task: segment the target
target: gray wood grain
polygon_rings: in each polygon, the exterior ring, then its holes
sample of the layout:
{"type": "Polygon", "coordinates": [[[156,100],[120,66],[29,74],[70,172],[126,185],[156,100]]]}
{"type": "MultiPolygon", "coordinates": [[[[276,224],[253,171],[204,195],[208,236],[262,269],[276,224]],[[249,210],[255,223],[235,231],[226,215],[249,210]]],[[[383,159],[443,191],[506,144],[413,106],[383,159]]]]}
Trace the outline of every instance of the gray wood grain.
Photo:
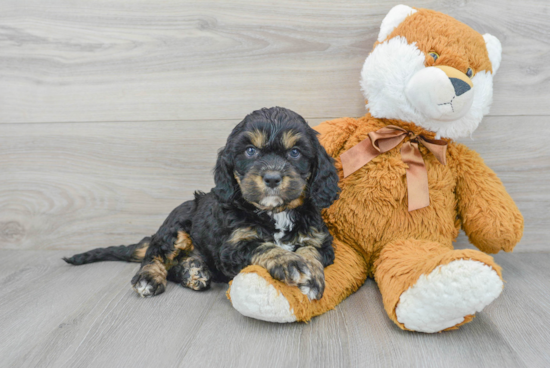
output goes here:
{"type": "MultiPolygon", "coordinates": [[[[120,273],[126,266],[112,267],[101,266],[94,268],[83,269],[73,273],[67,272],[68,267],[63,265],[60,259],[62,253],[41,251],[25,252],[3,251],[2,257],[10,260],[13,266],[20,268],[3,277],[0,304],[0,328],[3,332],[0,336],[0,344],[2,351],[2,366],[16,366],[15,361],[24,355],[33,353],[32,346],[45,338],[46,332],[57,331],[64,334],[67,326],[80,324],[78,315],[70,317],[72,311],[82,308],[92,309],[101,308],[101,303],[106,302],[104,293],[115,285],[122,287],[122,281],[127,288],[128,282],[120,273]],[[20,259],[19,254],[24,254],[26,258],[20,259]],[[88,287],[81,287],[84,282],[88,287]]],[[[59,349],[56,354],[62,353],[59,349]]]]}
{"type": "Polygon", "coordinates": [[[398,328],[387,316],[383,308],[382,299],[375,282],[369,279],[366,284],[339,307],[346,320],[347,333],[350,344],[350,355],[354,366],[395,367],[403,366],[414,367],[439,367],[443,366],[460,367],[497,367],[505,362],[505,366],[516,367],[526,367],[521,360],[521,355],[516,353],[501,335],[500,328],[487,318],[486,313],[480,313],[473,322],[456,331],[434,334],[426,334],[406,332],[398,328]]]}
{"type": "Polygon", "coordinates": [[[499,254],[494,259],[503,266],[506,284],[502,295],[475,318],[473,322],[456,331],[434,334],[403,332],[386,317],[377,285],[371,280],[334,310],[314,319],[308,324],[273,324],[246,318],[233,309],[224,294],[227,285],[217,284],[210,290],[199,294],[170,283],[166,293],[152,299],[140,299],[130,290],[128,281],[138,265],[110,262],[74,267],[60,261],[65,251],[0,250],[0,262],[11,265],[9,272],[0,267],[0,280],[3,286],[0,299],[0,367],[119,367],[124,366],[147,367],[153,366],[288,367],[519,367],[544,367],[550,364],[547,344],[550,338],[550,310],[549,253],[499,254]]]}
{"type": "MultiPolygon", "coordinates": [[[[0,3],[0,79],[0,122],[150,121],[170,120],[238,119],[251,110],[265,106],[279,105],[294,109],[307,117],[357,116],[364,112],[363,101],[358,84],[360,69],[376,38],[381,21],[390,8],[402,1],[367,2],[362,0],[313,2],[307,1],[205,1],[201,0],[149,2],[131,1],[6,0],[0,3]]],[[[549,113],[548,65],[550,61],[550,27],[547,21],[548,6],[541,0],[482,0],[465,2],[456,0],[414,0],[409,5],[441,10],[465,22],[480,32],[491,32],[501,39],[504,49],[502,65],[496,78],[493,115],[545,115],[549,113]]]]}
{"type": "MultiPolygon", "coordinates": [[[[2,251],[1,255],[27,272],[23,277],[19,277],[20,272],[12,272],[17,278],[8,276],[2,280],[4,286],[7,278],[9,287],[3,289],[0,304],[0,353],[2,360],[0,366],[37,367],[118,366],[111,364],[113,357],[103,351],[110,351],[119,355],[121,364],[128,366],[131,361],[138,367],[152,355],[160,365],[166,348],[173,349],[169,343],[175,342],[184,348],[187,342],[193,339],[193,331],[207,313],[220,288],[204,293],[195,293],[170,283],[163,297],[152,299],[141,299],[131,290],[129,281],[139,266],[135,264],[114,263],[109,262],[77,267],[67,265],[60,259],[68,252],[12,251],[2,251]],[[27,255],[24,263],[20,258],[21,253],[27,255]]],[[[165,361],[170,367],[175,362],[165,361]]]]}
{"type": "Polygon", "coordinates": [[[521,358],[528,367],[545,367],[550,365],[550,350],[544,347],[550,340],[550,320],[549,316],[550,296],[549,290],[550,284],[550,270],[549,266],[550,257],[546,254],[535,253],[527,255],[512,254],[494,257],[503,268],[503,276],[506,282],[504,291],[497,304],[488,306],[487,312],[494,324],[498,326],[504,339],[521,358]]]}
{"type": "MultiPolygon", "coordinates": [[[[497,173],[526,217],[525,235],[513,254],[496,254],[495,259],[503,266],[506,285],[503,295],[459,331],[430,335],[402,332],[386,317],[378,290],[372,279],[334,310],[306,324],[277,325],[249,319],[235,312],[225,297],[226,285],[219,284],[200,294],[169,283],[166,293],[153,299],[140,299],[130,290],[129,281],[138,265],[109,262],[78,267],[68,266],[59,259],[75,250],[131,242],[154,232],[172,208],[192,196],[194,189],[209,190],[215,157],[233,126],[252,110],[274,104],[291,108],[309,119],[311,126],[334,117],[364,115],[363,98],[358,88],[359,71],[377,35],[381,20],[390,8],[402,1],[238,1],[26,0],[7,0],[0,2],[0,332],[0,367],[119,367],[123,366],[318,367],[549,367],[550,311],[549,254],[548,229],[550,222],[550,150],[547,144],[550,123],[549,86],[550,42],[549,5],[541,0],[413,0],[408,5],[442,10],[481,32],[493,33],[503,44],[503,61],[495,80],[494,103],[490,115],[466,144],[476,150],[497,173]]],[[[471,247],[462,234],[456,247],[471,247]]]]}
{"type": "MultiPolygon", "coordinates": [[[[49,249],[84,249],[106,245],[127,244],[155,232],[170,211],[184,200],[191,199],[194,190],[208,191],[213,185],[212,173],[218,148],[224,145],[227,135],[238,121],[229,120],[221,121],[213,120],[198,124],[187,122],[81,123],[31,124],[0,124],[0,248],[49,249]]],[[[531,117],[487,117],[474,135],[474,140],[463,140],[466,144],[477,150],[485,160],[499,175],[526,218],[525,236],[516,251],[550,250],[547,240],[547,226],[550,221],[550,149],[541,135],[550,125],[550,116],[531,117]]],[[[310,119],[310,125],[317,125],[321,119],[310,119]]],[[[465,243],[462,237],[459,245],[465,243]]]]}

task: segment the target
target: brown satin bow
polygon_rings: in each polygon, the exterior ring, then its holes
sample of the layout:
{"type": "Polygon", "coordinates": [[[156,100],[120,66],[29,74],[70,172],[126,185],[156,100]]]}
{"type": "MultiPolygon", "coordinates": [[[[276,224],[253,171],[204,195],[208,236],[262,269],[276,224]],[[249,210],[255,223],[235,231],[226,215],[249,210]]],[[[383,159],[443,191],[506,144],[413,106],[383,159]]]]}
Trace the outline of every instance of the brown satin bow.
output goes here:
{"type": "Polygon", "coordinates": [[[362,167],[378,155],[386,152],[397,146],[406,136],[411,137],[409,141],[403,144],[401,151],[402,161],[407,164],[406,174],[408,191],[408,210],[411,211],[429,206],[430,202],[429,195],[427,171],[420,151],[417,144],[420,143],[428,149],[437,159],[441,164],[446,165],[446,154],[447,142],[443,140],[429,139],[394,125],[389,125],[377,131],[368,133],[369,137],[342,154],[340,156],[344,173],[344,177],[347,177],[362,167]]]}

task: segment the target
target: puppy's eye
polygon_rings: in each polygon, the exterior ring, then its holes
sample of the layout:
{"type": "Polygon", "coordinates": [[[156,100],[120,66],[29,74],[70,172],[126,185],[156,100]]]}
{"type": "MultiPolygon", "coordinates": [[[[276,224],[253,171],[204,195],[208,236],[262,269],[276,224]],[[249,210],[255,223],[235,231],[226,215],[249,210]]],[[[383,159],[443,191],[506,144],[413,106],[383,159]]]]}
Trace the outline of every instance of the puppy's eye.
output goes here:
{"type": "Polygon", "coordinates": [[[429,52],[429,55],[432,56],[433,60],[434,58],[434,62],[439,58],[439,54],[435,52],[431,51],[433,52],[429,52]]]}
{"type": "Polygon", "coordinates": [[[289,156],[293,158],[297,158],[300,157],[301,154],[299,150],[295,148],[293,148],[293,149],[289,151],[289,156]]]}
{"type": "Polygon", "coordinates": [[[473,75],[473,70],[470,68],[468,68],[466,74],[470,79],[473,75]]]}
{"type": "Polygon", "coordinates": [[[246,156],[251,157],[255,156],[256,155],[258,150],[254,147],[247,147],[245,151],[246,156]]]}

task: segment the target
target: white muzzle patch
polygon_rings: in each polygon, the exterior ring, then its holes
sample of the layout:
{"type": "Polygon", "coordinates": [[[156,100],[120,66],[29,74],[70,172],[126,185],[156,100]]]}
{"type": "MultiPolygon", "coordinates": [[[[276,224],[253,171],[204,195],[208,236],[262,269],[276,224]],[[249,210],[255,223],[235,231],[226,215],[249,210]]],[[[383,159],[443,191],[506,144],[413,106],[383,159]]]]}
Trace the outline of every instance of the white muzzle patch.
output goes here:
{"type": "Polygon", "coordinates": [[[281,206],[284,202],[282,198],[278,196],[266,196],[260,201],[260,205],[267,207],[273,208],[276,207],[281,206]]]}
{"type": "Polygon", "coordinates": [[[431,119],[443,121],[453,121],[463,117],[470,109],[472,105],[474,97],[474,91],[467,83],[455,78],[451,79],[440,69],[433,67],[427,67],[414,74],[407,84],[405,89],[405,93],[408,100],[418,112],[431,119]]]}

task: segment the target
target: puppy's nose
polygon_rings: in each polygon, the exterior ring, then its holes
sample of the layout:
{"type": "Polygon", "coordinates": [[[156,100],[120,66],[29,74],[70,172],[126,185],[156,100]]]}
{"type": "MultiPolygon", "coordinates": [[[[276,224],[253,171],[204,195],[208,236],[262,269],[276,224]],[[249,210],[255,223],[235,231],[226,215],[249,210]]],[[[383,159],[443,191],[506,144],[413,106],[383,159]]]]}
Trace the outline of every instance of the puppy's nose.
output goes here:
{"type": "Polygon", "coordinates": [[[276,172],[269,171],[264,174],[263,177],[264,182],[268,187],[273,188],[277,187],[280,183],[282,179],[280,173],[276,172]]]}

